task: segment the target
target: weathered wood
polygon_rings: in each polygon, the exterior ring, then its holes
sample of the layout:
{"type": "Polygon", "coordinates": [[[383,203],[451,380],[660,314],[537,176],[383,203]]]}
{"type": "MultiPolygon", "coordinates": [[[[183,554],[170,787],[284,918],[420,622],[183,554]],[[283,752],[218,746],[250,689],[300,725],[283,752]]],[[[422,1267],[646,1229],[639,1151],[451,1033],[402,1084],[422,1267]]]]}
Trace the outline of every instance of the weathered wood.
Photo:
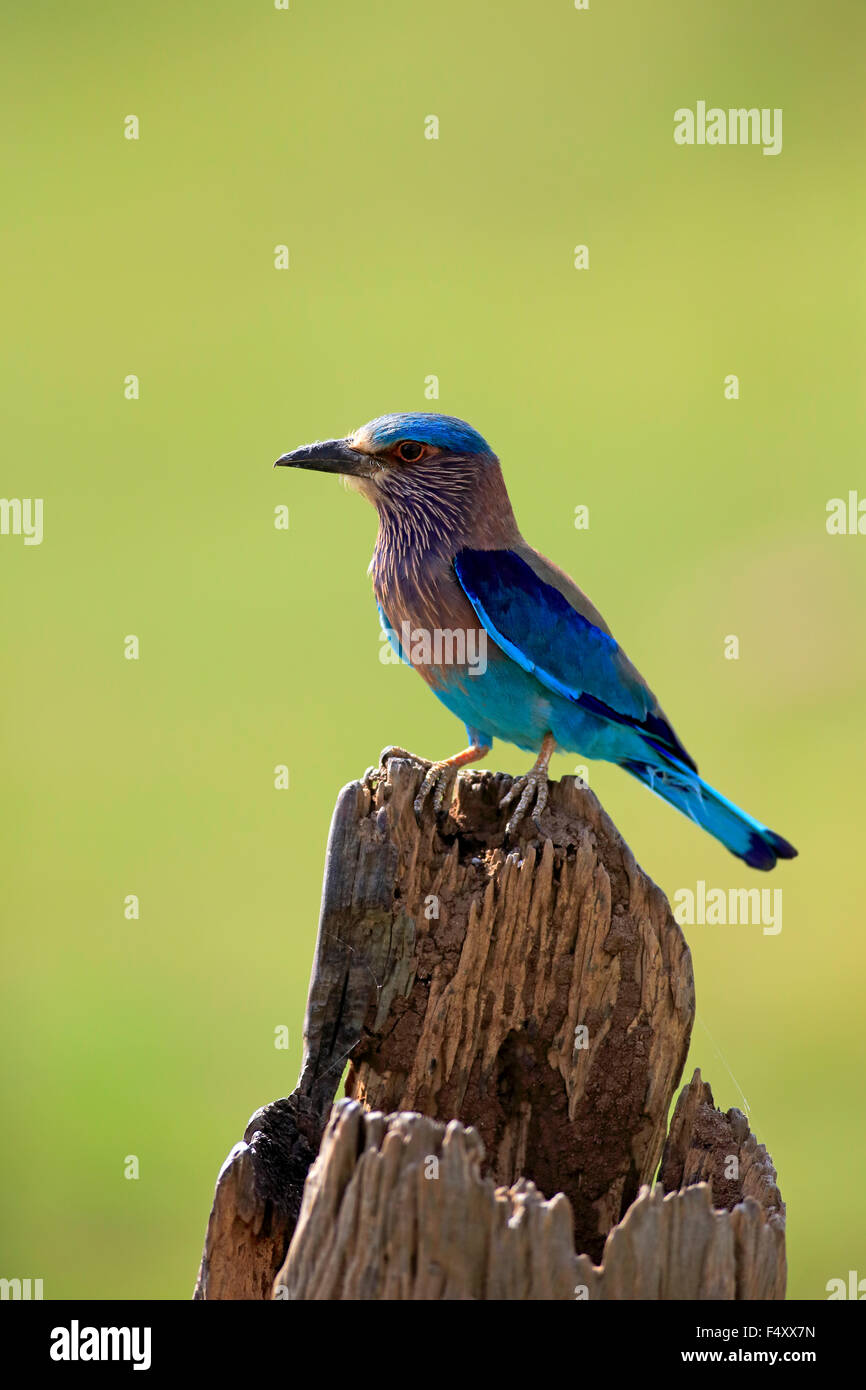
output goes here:
{"type": "Polygon", "coordinates": [[[370,790],[356,781],[341,791],[332,821],[327,849],[320,921],[304,1025],[304,1049],[300,1079],[294,1092],[253,1114],[241,1143],[234,1146],[218,1176],[194,1298],[198,1300],[266,1298],[294,1230],[307,1171],[313,1160],[348,1057],[358,1039],[377,978],[392,980],[396,989],[403,977],[399,930],[395,933],[391,918],[395,851],[382,842],[372,823],[359,830],[359,816],[370,810],[370,790]]]}
{"type": "Polygon", "coordinates": [[[596,1267],[583,1255],[577,1259],[577,1278],[592,1299],[704,1299],[783,1300],[786,1280],[785,1237],[785,1207],[776,1184],[776,1173],[765,1147],[757,1142],[743,1113],[733,1108],[724,1114],[715,1108],[712,1093],[698,1070],[679,1096],[665,1147],[658,1185],[643,1188],[635,1203],[607,1239],[601,1265],[596,1267]]]}
{"type": "Polygon", "coordinates": [[[784,1212],[771,1163],[738,1111],[719,1114],[698,1073],[679,1098],[657,1188],[650,1188],[662,1153],[668,1108],[683,1067],[694,1014],[694,989],[689,951],[660,890],[644,875],[593,795],[570,777],[552,785],[541,835],[526,821],[515,843],[506,844],[500,800],[511,779],[489,773],[461,772],[449,815],[415,820],[413,803],[422,775],[415,763],[396,759],[341,792],[329,837],[320,923],[305,1020],[302,1072],[295,1093],[257,1113],[220,1173],[196,1293],[197,1298],[267,1298],[280,1268],[279,1296],[297,1298],[574,1298],[665,1297],[783,1297],[784,1212]],[[322,1139],[340,1077],[350,1060],[347,1093],[361,1103],[340,1106],[322,1139]],[[424,1170],[431,1158],[440,1166],[435,1181],[424,1170]]]}
{"type": "Polygon", "coordinates": [[[729,1210],[736,1249],[737,1299],[784,1299],[787,1273],[785,1247],[786,1209],[778,1187],[776,1171],[767,1149],[751,1134],[746,1116],[735,1107],[722,1114],[715,1106],[711,1089],[697,1068],[691,1081],[678,1098],[658,1177],[665,1191],[670,1192],[703,1182],[708,1185],[714,1207],[729,1210]]]}
{"type": "Polygon", "coordinates": [[[283,1261],[298,1215],[307,1173],[318,1149],[323,1119],[294,1096],[264,1107],[252,1116],[242,1141],[233,1147],[218,1176],[194,1298],[198,1300],[253,1299],[269,1298],[275,1272],[283,1261]]]}
{"type": "Polygon", "coordinates": [[[575,1261],[572,1243],[572,1215],[562,1195],[545,1202],[532,1183],[522,1180],[506,1191],[481,1174],[483,1147],[476,1132],[453,1121],[447,1127],[419,1115],[366,1113],[360,1105],[346,1100],[337,1103],[306,1185],[299,1222],[285,1262],[276,1279],[273,1296],[290,1300],[574,1300],[575,1261]]]}
{"type": "MultiPolygon", "coordinates": [[[[379,903],[391,898],[387,956],[381,951],[360,1038],[354,1049],[346,1092],[385,1114],[409,1109],[446,1122],[454,1117],[479,1130],[493,1178],[506,1188],[522,1175],[546,1192],[564,1191],[572,1204],[579,1248],[598,1257],[606,1235],[659,1165],[669,1108],[684,1062],[695,1009],[691,956],[664,896],[640,868],[593,794],[571,777],[552,784],[541,835],[526,821],[516,845],[504,844],[505,817],[498,804],[511,779],[489,773],[461,773],[448,821],[441,823],[428,813],[419,827],[412,807],[421,774],[413,764],[394,760],[376,782],[369,806],[362,790],[356,793],[354,826],[345,815],[342,841],[348,852],[341,902],[369,892],[369,874],[360,879],[353,865],[366,864],[371,835],[388,878],[376,877],[379,903]]],[[[342,925],[341,931],[358,969],[370,958],[367,943],[342,925]]]]}
{"type": "MultiPolygon", "coordinates": [[[[483,1175],[484,1149],[477,1132],[452,1121],[447,1127],[416,1114],[382,1115],[345,1100],[336,1105],[307,1180],[298,1226],[271,1294],[275,1299],[303,1300],[691,1300],[778,1299],[784,1296],[784,1217],[768,1184],[761,1184],[762,1198],[749,1196],[731,1208],[714,1206],[711,1184],[705,1180],[665,1194],[661,1185],[645,1186],[607,1239],[601,1266],[574,1252],[569,1201],[560,1194],[548,1200],[525,1178],[505,1189],[483,1175]]],[[[752,1153],[758,1145],[748,1130],[739,1137],[736,1154],[752,1153]]],[[[714,1124],[727,1118],[714,1110],[714,1124]]]]}
{"type": "Polygon", "coordinates": [[[585,1255],[578,1258],[576,1282],[586,1288],[590,1300],[693,1300],[734,1299],[736,1295],[735,1241],[728,1213],[713,1210],[709,1186],[703,1183],[666,1196],[659,1184],[644,1187],[622,1221],[608,1236],[601,1267],[595,1267],[585,1255]]]}

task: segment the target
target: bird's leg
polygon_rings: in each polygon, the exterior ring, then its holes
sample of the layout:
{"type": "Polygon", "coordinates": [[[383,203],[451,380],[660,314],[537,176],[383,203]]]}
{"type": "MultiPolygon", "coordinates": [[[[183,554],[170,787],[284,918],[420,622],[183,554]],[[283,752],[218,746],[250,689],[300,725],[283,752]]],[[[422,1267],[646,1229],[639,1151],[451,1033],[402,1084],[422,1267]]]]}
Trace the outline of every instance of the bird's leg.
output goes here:
{"type": "Polygon", "coordinates": [[[446,791],[449,785],[452,774],[464,766],[482,759],[490,752],[490,746],[483,743],[474,743],[470,746],[447,759],[431,763],[414,802],[415,816],[420,820],[425,802],[432,789],[434,813],[438,813],[441,809],[446,791]]]}
{"type": "Polygon", "coordinates": [[[506,838],[512,837],[534,797],[536,803],[532,815],[533,824],[540,830],[540,818],[546,806],[548,798],[548,765],[555,748],[555,739],[549,731],[544,738],[541,750],[535,763],[529,773],[516,779],[509,790],[500,800],[500,807],[505,807],[519,796],[518,804],[506,825],[506,838]]]}

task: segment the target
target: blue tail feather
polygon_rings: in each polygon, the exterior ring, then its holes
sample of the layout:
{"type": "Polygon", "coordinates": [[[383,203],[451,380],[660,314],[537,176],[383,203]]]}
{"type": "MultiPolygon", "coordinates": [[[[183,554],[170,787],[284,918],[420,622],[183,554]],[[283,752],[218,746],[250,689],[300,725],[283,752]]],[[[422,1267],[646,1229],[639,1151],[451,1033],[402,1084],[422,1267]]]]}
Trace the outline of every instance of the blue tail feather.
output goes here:
{"type": "Polygon", "coordinates": [[[678,760],[667,757],[658,763],[633,759],[622,760],[619,765],[721,842],[732,853],[754,869],[771,870],[779,858],[789,859],[797,856],[797,850],[785,839],[768,828],[726,798],[678,760]]]}

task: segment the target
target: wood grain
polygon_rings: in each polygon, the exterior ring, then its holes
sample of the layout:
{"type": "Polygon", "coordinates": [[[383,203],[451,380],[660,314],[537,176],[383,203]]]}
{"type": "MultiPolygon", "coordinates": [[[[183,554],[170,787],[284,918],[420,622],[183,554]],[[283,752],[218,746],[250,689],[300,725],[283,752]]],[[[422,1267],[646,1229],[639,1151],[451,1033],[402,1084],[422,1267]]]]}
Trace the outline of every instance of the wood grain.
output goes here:
{"type": "Polygon", "coordinates": [[[695,1009],[691,955],[663,894],[640,868],[592,793],[570,777],[552,784],[540,834],[528,821],[508,844],[499,800],[512,782],[501,774],[460,772],[449,811],[437,817],[428,806],[418,824],[412,807],[423,773],[416,763],[397,757],[340,792],[328,841],[320,921],[307,1005],[301,1075],[294,1093],[256,1113],[219,1175],[195,1297],[200,1298],[329,1298],[776,1298],[784,1296],[784,1211],[771,1162],[738,1111],[718,1112],[699,1072],[681,1094],[665,1144],[667,1113],[685,1061],[695,1009]],[[347,1100],[330,1110],[348,1063],[347,1100]]]}

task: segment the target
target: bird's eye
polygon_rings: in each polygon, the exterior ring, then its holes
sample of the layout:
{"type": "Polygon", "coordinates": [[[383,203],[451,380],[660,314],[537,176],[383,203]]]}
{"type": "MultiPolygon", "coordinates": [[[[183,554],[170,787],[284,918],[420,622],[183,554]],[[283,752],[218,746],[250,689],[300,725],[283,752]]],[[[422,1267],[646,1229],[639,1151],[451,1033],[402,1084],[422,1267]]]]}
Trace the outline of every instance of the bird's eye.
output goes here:
{"type": "Polygon", "coordinates": [[[403,461],[410,462],[418,460],[425,451],[423,445],[413,441],[404,441],[399,443],[396,449],[396,456],[403,461]]]}

